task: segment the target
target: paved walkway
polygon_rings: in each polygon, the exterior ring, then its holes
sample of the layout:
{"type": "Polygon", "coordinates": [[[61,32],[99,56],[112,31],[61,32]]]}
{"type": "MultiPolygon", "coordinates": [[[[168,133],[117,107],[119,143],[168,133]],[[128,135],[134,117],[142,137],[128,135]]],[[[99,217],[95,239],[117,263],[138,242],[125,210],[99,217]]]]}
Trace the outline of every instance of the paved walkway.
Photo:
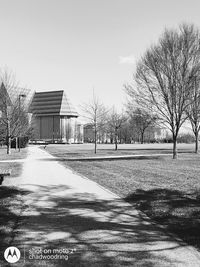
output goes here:
{"type": "Polygon", "coordinates": [[[186,245],[170,236],[162,231],[136,210],[130,205],[111,192],[103,188],[94,182],[78,175],[67,169],[55,160],[45,151],[34,146],[29,148],[28,159],[24,162],[23,175],[16,179],[8,179],[10,182],[9,186],[17,184],[17,188],[22,194],[20,211],[14,211],[20,216],[13,230],[12,241],[12,245],[20,248],[21,252],[21,259],[14,266],[56,266],[60,267],[65,266],[97,266],[101,267],[118,266],[156,266],[160,267],[171,266],[188,266],[195,267],[200,266],[200,254],[193,248],[186,245]],[[46,257],[46,260],[42,260],[42,257],[46,257]]]}

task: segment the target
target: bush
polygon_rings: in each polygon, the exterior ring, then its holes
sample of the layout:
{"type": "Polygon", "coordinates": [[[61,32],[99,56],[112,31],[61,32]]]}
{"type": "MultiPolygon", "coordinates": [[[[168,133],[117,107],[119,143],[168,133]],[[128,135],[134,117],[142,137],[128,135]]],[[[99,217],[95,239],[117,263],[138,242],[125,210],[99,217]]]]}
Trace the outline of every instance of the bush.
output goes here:
{"type": "MultiPolygon", "coordinates": [[[[27,136],[24,137],[18,137],[18,149],[19,147],[19,138],[20,138],[20,148],[25,148],[27,146],[29,139],[27,136]]],[[[16,138],[14,138],[13,140],[12,138],[11,144],[11,148],[16,148],[16,138]]]]}
{"type": "Polygon", "coordinates": [[[167,137],[163,139],[162,138],[161,143],[173,143],[173,141],[172,137],[167,137]]]}

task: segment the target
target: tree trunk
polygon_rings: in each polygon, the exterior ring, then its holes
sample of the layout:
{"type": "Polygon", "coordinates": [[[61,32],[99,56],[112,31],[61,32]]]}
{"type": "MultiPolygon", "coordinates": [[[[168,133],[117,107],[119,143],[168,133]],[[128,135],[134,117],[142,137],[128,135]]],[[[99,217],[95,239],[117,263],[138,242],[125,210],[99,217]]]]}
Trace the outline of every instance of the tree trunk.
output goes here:
{"type": "Polygon", "coordinates": [[[115,138],[115,150],[119,149],[118,148],[118,147],[117,144],[118,146],[117,142],[117,138],[115,138]]]}
{"type": "Polygon", "coordinates": [[[19,136],[18,139],[18,150],[20,153],[21,147],[21,136],[19,136]]]}
{"type": "Polygon", "coordinates": [[[97,133],[96,124],[95,127],[95,155],[97,152],[97,133]]]}
{"type": "Polygon", "coordinates": [[[196,131],[195,136],[195,153],[198,153],[198,135],[199,137],[198,131],[196,131]]]}
{"type": "Polygon", "coordinates": [[[141,144],[145,143],[144,142],[144,133],[141,133],[141,144]]]}
{"type": "Polygon", "coordinates": [[[173,159],[177,159],[177,136],[173,138],[173,159]]]}
{"type": "Polygon", "coordinates": [[[15,140],[15,148],[17,151],[18,145],[18,137],[16,137],[15,140]]]}
{"type": "Polygon", "coordinates": [[[115,149],[116,151],[118,147],[117,146],[117,129],[115,132],[115,149]]]}
{"type": "Polygon", "coordinates": [[[11,153],[10,148],[11,148],[11,144],[10,129],[10,122],[8,118],[7,123],[7,154],[10,154],[11,153]]]}
{"type": "Polygon", "coordinates": [[[95,139],[95,155],[97,152],[97,143],[95,139]]]}
{"type": "Polygon", "coordinates": [[[115,150],[117,150],[118,149],[117,144],[117,140],[115,143],[115,150]]]}

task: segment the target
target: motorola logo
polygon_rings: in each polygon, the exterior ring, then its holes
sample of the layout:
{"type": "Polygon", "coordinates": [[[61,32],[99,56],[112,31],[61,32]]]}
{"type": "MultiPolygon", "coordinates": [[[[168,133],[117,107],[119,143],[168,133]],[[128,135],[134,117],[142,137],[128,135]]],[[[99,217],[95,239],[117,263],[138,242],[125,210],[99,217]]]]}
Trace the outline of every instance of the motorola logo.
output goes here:
{"type": "Polygon", "coordinates": [[[4,255],[5,260],[10,263],[16,263],[18,260],[19,262],[19,260],[21,256],[21,254],[18,248],[12,246],[10,247],[9,247],[5,250],[4,255]]]}

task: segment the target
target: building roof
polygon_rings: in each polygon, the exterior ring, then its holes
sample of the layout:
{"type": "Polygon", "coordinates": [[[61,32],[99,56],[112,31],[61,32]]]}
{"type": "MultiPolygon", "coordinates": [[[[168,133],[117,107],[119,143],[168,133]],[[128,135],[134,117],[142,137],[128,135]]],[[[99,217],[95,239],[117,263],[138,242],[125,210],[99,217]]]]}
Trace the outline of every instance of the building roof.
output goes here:
{"type": "Polygon", "coordinates": [[[0,109],[3,109],[7,108],[7,107],[12,105],[12,103],[6,88],[3,82],[2,81],[0,88],[0,109]]]}
{"type": "Polygon", "coordinates": [[[64,90],[63,90],[58,91],[37,92],[36,92],[33,97],[32,101],[29,108],[29,112],[32,113],[37,116],[41,116],[60,115],[72,117],[78,117],[78,114],[75,109],[72,105],[69,100],[66,96],[64,90]]]}

